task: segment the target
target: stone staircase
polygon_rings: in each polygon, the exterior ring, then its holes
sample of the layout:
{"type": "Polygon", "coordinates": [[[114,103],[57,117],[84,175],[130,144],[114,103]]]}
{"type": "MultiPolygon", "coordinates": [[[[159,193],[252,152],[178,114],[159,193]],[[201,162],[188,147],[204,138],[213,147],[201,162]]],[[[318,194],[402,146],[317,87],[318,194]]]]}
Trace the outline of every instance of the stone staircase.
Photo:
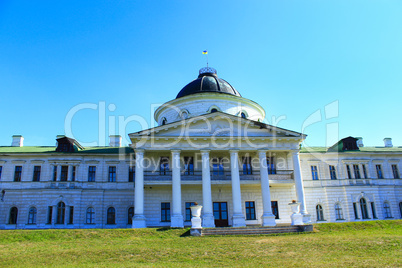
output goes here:
{"type": "Polygon", "coordinates": [[[313,225],[300,225],[296,226],[286,225],[280,225],[273,227],[232,227],[210,228],[205,228],[201,229],[201,236],[216,235],[254,235],[267,234],[288,233],[305,232],[309,232],[313,231],[313,225]]]}

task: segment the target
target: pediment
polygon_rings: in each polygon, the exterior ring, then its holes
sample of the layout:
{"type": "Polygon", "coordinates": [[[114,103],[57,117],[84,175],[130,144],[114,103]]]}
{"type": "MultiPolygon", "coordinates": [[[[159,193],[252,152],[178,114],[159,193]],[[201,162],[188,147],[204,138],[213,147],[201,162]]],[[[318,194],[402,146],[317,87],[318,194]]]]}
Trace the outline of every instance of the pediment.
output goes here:
{"type": "Polygon", "coordinates": [[[247,137],[304,137],[304,135],[300,133],[276,127],[263,123],[245,119],[235,116],[223,113],[217,112],[180,121],[166,125],[153,128],[135,133],[129,134],[130,137],[139,136],[166,137],[247,137]]]}

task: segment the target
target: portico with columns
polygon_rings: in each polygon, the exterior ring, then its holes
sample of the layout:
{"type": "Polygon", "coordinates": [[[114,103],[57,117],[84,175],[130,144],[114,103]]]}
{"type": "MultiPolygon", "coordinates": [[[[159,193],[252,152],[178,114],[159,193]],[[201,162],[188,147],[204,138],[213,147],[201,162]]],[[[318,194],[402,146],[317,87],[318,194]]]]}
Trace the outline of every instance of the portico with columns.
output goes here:
{"type": "MultiPolygon", "coordinates": [[[[266,113],[259,104],[244,98],[224,80],[219,79],[212,68],[201,69],[198,78],[183,88],[175,99],[160,106],[155,112],[155,120],[160,126],[129,134],[136,157],[135,192],[135,213],[132,227],[137,228],[168,223],[172,227],[184,227],[188,218],[187,204],[197,202],[203,206],[202,223],[204,227],[229,224],[234,227],[242,227],[248,225],[276,226],[276,221],[281,221],[278,215],[278,210],[288,210],[282,206],[296,199],[301,205],[301,212],[307,216],[298,152],[301,142],[306,138],[303,134],[262,123],[266,113]],[[163,208],[160,222],[146,219],[147,204],[147,192],[155,192],[160,186],[171,194],[160,194],[163,208]],[[191,203],[182,198],[190,187],[195,191],[191,203]],[[272,201],[272,190],[277,191],[285,191],[287,194],[275,195],[272,201]],[[254,193],[247,196],[248,189],[254,193]]],[[[153,204],[155,210],[157,204],[153,204]]]]}

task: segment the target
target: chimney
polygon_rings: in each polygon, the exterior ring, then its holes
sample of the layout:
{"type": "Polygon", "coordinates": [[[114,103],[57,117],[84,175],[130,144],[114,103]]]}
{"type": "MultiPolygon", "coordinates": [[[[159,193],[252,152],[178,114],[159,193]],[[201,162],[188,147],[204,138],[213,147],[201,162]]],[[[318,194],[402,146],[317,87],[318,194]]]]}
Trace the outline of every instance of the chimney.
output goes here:
{"type": "Polygon", "coordinates": [[[361,137],[356,137],[357,139],[357,146],[360,147],[364,147],[363,140],[363,138],[361,137]]]}
{"type": "Polygon", "coordinates": [[[392,138],[385,138],[383,139],[384,143],[384,146],[387,147],[393,147],[392,140],[392,138]]]}
{"type": "Polygon", "coordinates": [[[23,147],[23,140],[24,140],[23,136],[19,135],[13,135],[12,138],[12,142],[11,146],[16,147],[23,147]]]}
{"type": "Polygon", "coordinates": [[[112,147],[121,147],[121,145],[122,137],[119,135],[111,135],[109,136],[110,140],[109,146],[112,147]]]}

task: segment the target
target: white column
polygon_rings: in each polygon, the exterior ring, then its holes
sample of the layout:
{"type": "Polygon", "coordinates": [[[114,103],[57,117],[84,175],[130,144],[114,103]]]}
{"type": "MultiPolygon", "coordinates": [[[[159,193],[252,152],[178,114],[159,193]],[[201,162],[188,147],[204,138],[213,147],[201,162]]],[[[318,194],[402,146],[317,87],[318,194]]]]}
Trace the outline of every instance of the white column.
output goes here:
{"type": "Polygon", "coordinates": [[[240,183],[239,167],[238,158],[238,150],[230,150],[231,173],[232,189],[233,207],[232,226],[235,227],[240,227],[245,226],[245,217],[242,212],[241,190],[240,183]]]}
{"type": "Polygon", "coordinates": [[[171,151],[172,155],[172,206],[171,227],[183,228],[184,226],[182,211],[181,206],[181,183],[180,160],[180,150],[173,150],[171,151]]]}
{"type": "Polygon", "coordinates": [[[300,204],[300,213],[303,215],[307,215],[303,217],[303,221],[306,223],[310,222],[310,216],[307,211],[306,206],[304,189],[302,176],[301,173],[300,162],[299,155],[299,151],[293,151],[292,154],[293,165],[294,171],[294,176],[296,191],[298,201],[300,204]]]}
{"type": "Polygon", "coordinates": [[[72,165],[70,164],[69,163],[68,168],[67,181],[71,181],[72,171],[72,165]]]}
{"type": "Polygon", "coordinates": [[[144,215],[144,169],[143,165],[144,151],[143,149],[136,149],[135,152],[136,156],[135,163],[135,204],[134,215],[132,223],[132,228],[146,228],[146,219],[144,215]]]}
{"type": "Polygon", "coordinates": [[[215,227],[213,212],[213,208],[211,192],[211,182],[210,165],[209,150],[201,150],[202,160],[202,181],[203,207],[202,226],[207,228],[211,228],[215,227]]]}
{"type": "Polygon", "coordinates": [[[275,217],[272,212],[271,200],[269,182],[269,178],[267,164],[266,154],[266,150],[260,150],[258,151],[259,157],[260,174],[261,182],[261,188],[263,208],[263,214],[261,218],[262,220],[262,226],[276,226],[275,217]]]}

